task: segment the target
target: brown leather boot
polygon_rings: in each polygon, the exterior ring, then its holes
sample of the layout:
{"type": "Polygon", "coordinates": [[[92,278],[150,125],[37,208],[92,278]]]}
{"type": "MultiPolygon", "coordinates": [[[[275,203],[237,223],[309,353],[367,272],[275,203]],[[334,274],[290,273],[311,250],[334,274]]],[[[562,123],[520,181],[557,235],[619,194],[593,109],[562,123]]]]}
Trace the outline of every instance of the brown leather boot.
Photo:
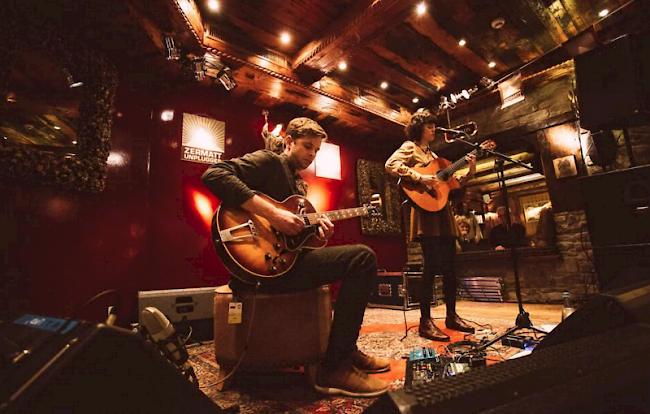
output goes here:
{"type": "Polygon", "coordinates": [[[420,336],[434,341],[440,341],[445,342],[450,341],[450,337],[443,332],[435,326],[434,321],[430,318],[424,318],[420,318],[419,332],[420,336]]]}
{"type": "Polygon", "coordinates": [[[372,377],[353,366],[349,360],[334,370],[327,370],[321,367],[317,372],[314,387],[317,392],[330,395],[344,395],[354,397],[375,397],[383,394],[388,391],[389,385],[386,381],[372,377]]]}
{"type": "Polygon", "coordinates": [[[350,358],[352,365],[366,373],[377,373],[386,372],[390,370],[391,359],[387,358],[376,357],[372,357],[365,354],[358,349],[351,353],[350,358]]]}
{"type": "Polygon", "coordinates": [[[453,315],[447,315],[445,323],[447,328],[450,329],[468,333],[475,333],[475,328],[470,326],[461,320],[455,312],[453,315]]]}

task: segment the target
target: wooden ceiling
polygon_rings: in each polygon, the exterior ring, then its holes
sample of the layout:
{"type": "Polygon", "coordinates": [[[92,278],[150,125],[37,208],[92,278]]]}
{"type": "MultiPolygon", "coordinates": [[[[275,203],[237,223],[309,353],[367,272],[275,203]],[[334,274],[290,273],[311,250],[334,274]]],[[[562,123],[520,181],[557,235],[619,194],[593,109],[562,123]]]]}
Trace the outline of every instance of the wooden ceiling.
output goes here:
{"type": "MultiPolygon", "coordinates": [[[[48,4],[57,18],[68,27],[73,26],[81,39],[102,50],[147,82],[153,71],[187,73],[187,65],[164,60],[163,36],[172,36],[181,46],[183,60],[209,54],[219,56],[231,69],[238,86],[230,93],[269,109],[276,109],[313,117],[328,127],[351,128],[361,135],[389,135],[401,140],[403,126],[418,107],[438,108],[441,97],[477,86],[483,77],[495,80],[543,56],[557,55],[568,40],[591,28],[597,31],[612,21],[626,21],[637,14],[644,0],[430,0],[215,0],[218,10],[210,9],[210,0],[101,0],[82,5],[72,0],[53,0],[49,2],[25,0],[27,4],[48,4]],[[599,11],[608,9],[611,15],[600,23],[599,11]],[[281,33],[289,34],[290,42],[282,43],[281,33]],[[132,69],[139,65],[153,69],[137,71],[132,69]],[[342,60],[348,65],[344,71],[338,67],[342,60]],[[417,11],[420,4],[427,8],[422,14],[417,11]],[[500,19],[504,23],[499,29],[494,21],[500,19]],[[379,85],[387,81],[385,90],[379,85]]],[[[530,65],[529,70],[543,70],[543,65],[530,65]]],[[[571,57],[566,52],[553,62],[571,57]]],[[[215,79],[205,79],[204,83],[213,83],[215,79]]]]}

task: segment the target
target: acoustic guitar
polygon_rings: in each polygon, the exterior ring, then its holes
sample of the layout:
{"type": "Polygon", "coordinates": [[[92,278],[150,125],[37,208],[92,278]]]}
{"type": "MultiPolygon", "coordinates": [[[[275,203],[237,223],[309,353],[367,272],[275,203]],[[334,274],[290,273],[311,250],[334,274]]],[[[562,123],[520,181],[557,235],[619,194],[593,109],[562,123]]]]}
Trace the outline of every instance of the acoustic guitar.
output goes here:
{"type": "MultiPolygon", "coordinates": [[[[418,172],[423,175],[435,175],[438,181],[432,189],[411,180],[400,178],[398,184],[408,198],[419,207],[427,211],[432,212],[440,211],[447,204],[449,192],[460,187],[459,183],[452,175],[467,164],[466,155],[473,155],[479,156],[480,150],[475,149],[452,164],[451,162],[443,158],[437,158],[424,166],[412,168],[413,170],[418,172]]],[[[492,149],[496,148],[496,144],[491,140],[487,140],[480,144],[481,149],[492,149]]]]}
{"type": "Polygon", "coordinates": [[[380,215],[378,207],[374,205],[317,213],[312,204],[302,196],[292,195],[281,203],[258,191],[256,194],[275,206],[298,215],[307,224],[300,233],[293,236],[287,235],[273,228],[265,218],[242,209],[220,206],[214,214],[212,222],[212,236],[215,248],[221,260],[232,275],[247,283],[255,284],[259,281],[280,276],[290,271],[297,259],[301,249],[318,249],[327,245],[327,240],[320,239],[318,235],[318,219],[327,216],[331,221],[335,221],[369,215],[380,215]]]}

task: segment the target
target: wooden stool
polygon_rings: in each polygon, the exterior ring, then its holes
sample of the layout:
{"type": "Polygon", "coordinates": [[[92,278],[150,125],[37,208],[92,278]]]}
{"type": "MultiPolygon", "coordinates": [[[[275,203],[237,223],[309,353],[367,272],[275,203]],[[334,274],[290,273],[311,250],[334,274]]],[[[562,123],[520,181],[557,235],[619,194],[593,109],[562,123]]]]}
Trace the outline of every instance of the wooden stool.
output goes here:
{"type": "MultiPolygon", "coordinates": [[[[235,296],[229,286],[225,285],[215,289],[214,316],[215,358],[220,368],[219,380],[225,378],[233,369],[244,349],[253,310],[253,300],[255,300],[255,312],[247,350],[238,370],[277,370],[291,367],[295,368],[304,367],[312,382],[318,365],[327,348],[332,316],[332,309],[329,285],[307,291],[283,294],[241,293],[235,296]],[[237,300],[243,303],[242,324],[228,324],[229,304],[237,300]]],[[[218,385],[219,390],[225,390],[231,383],[232,377],[218,385]]]]}

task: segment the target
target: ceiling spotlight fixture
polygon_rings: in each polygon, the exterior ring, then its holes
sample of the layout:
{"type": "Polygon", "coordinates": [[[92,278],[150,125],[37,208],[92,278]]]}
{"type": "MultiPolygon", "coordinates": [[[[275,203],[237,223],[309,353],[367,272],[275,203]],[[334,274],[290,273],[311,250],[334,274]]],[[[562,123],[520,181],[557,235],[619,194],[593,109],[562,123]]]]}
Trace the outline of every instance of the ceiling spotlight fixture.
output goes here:
{"type": "Polygon", "coordinates": [[[77,143],[77,141],[75,140],[71,142],[73,143],[71,144],[76,145],[77,143]]]}
{"type": "Polygon", "coordinates": [[[56,126],[56,125],[52,127],[56,130],[60,130],[62,128],[60,126],[56,126]]]}
{"type": "Polygon", "coordinates": [[[604,17],[608,15],[609,14],[609,10],[608,9],[604,9],[602,10],[598,13],[599,18],[600,17],[604,17]]]}
{"type": "Polygon", "coordinates": [[[338,68],[341,70],[346,70],[347,68],[347,63],[345,61],[341,61],[340,63],[339,61],[338,68]]]}
{"type": "Polygon", "coordinates": [[[466,41],[465,39],[461,39],[459,42],[459,44],[461,47],[466,45],[466,41]]]}
{"type": "Polygon", "coordinates": [[[496,63],[494,62],[489,62],[488,66],[491,68],[494,68],[496,65],[496,63]]]}
{"type": "Polygon", "coordinates": [[[426,3],[424,2],[422,2],[417,5],[416,12],[418,15],[422,15],[426,12],[427,8],[426,3]]]}
{"type": "Polygon", "coordinates": [[[201,81],[205,79],[206,70],[205,59],[204,57],[198,57],[192,60],[193,68],[196,80],[201,81]]]}
{"type": "MultiPolygon", "coordinates": [[[[237,85],[233,77],[232,76],[231,69],[224,64],[218,56],[207,53],[204,56],[196,59],[201,61],[203,65],[203,73],[206,75],[217,78],[219,81],[227,91],[234,89],[237,85]]],[[[197,75],[197,79],[200,80],[199,68],[197,66],[195,73],[197,75]]]]}
{"type": "Polygon", "coordinates": [[[281,34],[280,39],[283,44],[287,44],[290,42],[291,38],[289,34],[285,32],[281,34]]]}
{"type": "Polygon", "coordinates": [[[208,2],[208,6],[210,10],[215,11],[219,11],[220,5],[218,1],[216,0],[211,0],[208,2]]]}
{"type": "Polygon", "coordinates": [[[74,78],[73,77],[67,68],[63,68],[63,71],[67,79],[68,84],[69,88],[75,88],[83,85],[83,82],[79,81],[75,82],[74,78]]]}
{"type": "Polygon", "coordinates": [[[414,97],[412,100],[413,103],[417,104],[419,102],[419,98],[418,97],[414,97]]]}
{"type": "Polygon", "coordinates": [[[382,89],[386,89],[388,87],[388,83],[385,81],[381,83],[380,86],[382,89]]]}
{"type": "Polygon", "coordinates": [[[167,60],[179,60],[181,52],[179,47],[177,47],[174,38],[169,36],[164,36],[163,42],[165,53],[167,60]]]}
{"type": "Polygon", "coordinates": [[[497,30],[503,27],[505,23],[505,19],[501,17],[498,17],[491,21],[491,27],[497,30]]]}
{"type": "Polygon", "coordinates": [[[450,99],[454,104],[458,102],[458,100],[459,96],[455,94],[451,93],[453,94],[450,94],[450,99]]]}

